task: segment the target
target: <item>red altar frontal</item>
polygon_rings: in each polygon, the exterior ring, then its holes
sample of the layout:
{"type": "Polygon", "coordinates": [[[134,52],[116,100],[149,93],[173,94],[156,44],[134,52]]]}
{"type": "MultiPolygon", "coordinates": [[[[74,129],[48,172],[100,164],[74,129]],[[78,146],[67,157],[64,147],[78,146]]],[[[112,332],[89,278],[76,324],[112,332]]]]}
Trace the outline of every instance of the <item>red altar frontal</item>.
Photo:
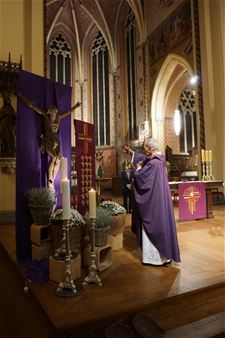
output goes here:
{"type": "Polygon", "coordinates": [[[216,192],[219,188],[223,188],[224,184],[224,181],[222,180],[213,180],[211,181],[196,181],[190,182],[192,181],[183,182],[179,181],[173,182],[169,182],[170,189],[172,193],[177,195],[178,197],[179,185],[181,185],[187,183],[192,183],[193,185],[196,183],[204,183],[205,192],[206,196],[206,217],[208,218],[212,218],[214,217],[213,212],[213,199],[212,195],[215,190],[216,192]]]}

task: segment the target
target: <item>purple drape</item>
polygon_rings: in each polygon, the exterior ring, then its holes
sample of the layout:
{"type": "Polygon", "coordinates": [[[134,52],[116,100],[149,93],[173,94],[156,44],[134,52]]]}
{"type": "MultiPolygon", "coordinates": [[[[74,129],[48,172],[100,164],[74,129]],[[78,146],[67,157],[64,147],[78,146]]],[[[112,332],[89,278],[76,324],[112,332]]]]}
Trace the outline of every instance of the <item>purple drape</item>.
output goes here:
{"type": "MultiPolygon", "coordinates": [[[[41,154],[39,145],[41,130],[41,116],[19,99],[17,105],[17,138],[16,161],[16,252],[18,261],[27,261],[31,256],[30,233],[30,226],[33,222],[24,195],[25,191],[33,187],[43,187],[47,186],[47,176],[48,158],[47,154],[41,154]]],[[[54,105],[58,107],[59,112],[63,112],[71,107],[71,87],[60,84],[50,80],[25,71],[20,71],[17,85],[18,91],[42,109],[47,110],[50,105],[54,105]]],[[[71,161],[71,119],[70,115],[60,121],[59,135],[62,147],[62,155],[68,158],[68,178],[72,169],[70,167],[71,161]]],[[[57,208],[61,207],[61,196],[59,192],[59,172],[55,181],[55,185],[57,196],[57,208]]]]}

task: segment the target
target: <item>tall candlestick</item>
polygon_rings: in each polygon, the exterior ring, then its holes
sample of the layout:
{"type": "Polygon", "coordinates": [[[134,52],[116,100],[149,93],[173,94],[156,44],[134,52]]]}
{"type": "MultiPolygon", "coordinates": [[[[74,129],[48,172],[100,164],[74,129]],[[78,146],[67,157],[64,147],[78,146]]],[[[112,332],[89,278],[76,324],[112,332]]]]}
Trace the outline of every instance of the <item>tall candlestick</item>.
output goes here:
{"type": "Polygon", "coordinates": [[[89,192],[89,218],[93,218],[92,219],[96,218],[96,191],[93,189],[92,188],[89,192]]]}
{"type": "Polygon", "coordinates": [[[205,161],[208,162],[209,160],[209,153],[207,149],[205,152],[205,161]]]}
{"type": "Polygon", "coordinates": [[[68,180],[67,178],[61,181],[62,189],[62,206],[63,212],[62,219],[67,220],[69,220],[71,216],[70,196],[70,180],[68,180]]]}
{"type": "Polygon", "coordinates": [[[201,151],[201,156],[202,162],[205,162],[205,151],[203,148],[201,151]]]}
{"type": "Polygon", "coordinates": [[[209,150],[208,155],[209,162],[212,162],[212,150],[209,150]]]}

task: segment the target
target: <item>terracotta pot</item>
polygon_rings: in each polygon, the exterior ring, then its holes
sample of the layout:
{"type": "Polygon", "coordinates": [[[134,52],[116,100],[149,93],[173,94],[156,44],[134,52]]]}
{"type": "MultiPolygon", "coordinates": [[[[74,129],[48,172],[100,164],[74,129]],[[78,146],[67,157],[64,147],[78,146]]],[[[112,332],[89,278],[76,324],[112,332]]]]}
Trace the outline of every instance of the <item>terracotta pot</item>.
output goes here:
{"type": "Polygon", "coordinates": [[[123,232],[124,230],[126,215],[127,214],[119,214],[121,215],[113,216],[112,215],[112,219],[109,225],[110,226],[109,233],[110,235],[114,235],[114,236],[123,232]]]}

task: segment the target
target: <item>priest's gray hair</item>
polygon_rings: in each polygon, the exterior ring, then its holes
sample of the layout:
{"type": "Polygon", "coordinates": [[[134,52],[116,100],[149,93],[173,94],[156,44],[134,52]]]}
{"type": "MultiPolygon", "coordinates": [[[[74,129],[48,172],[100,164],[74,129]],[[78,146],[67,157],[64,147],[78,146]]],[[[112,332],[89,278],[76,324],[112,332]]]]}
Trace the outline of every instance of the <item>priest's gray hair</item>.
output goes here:
{"type": "Polygon", "coordinates": [[[157,140],[153,138],[148,138],[145,140],[145,144],[148,146],[153,150],[158,150],[159,148],[159,144],[157,140]]]}

